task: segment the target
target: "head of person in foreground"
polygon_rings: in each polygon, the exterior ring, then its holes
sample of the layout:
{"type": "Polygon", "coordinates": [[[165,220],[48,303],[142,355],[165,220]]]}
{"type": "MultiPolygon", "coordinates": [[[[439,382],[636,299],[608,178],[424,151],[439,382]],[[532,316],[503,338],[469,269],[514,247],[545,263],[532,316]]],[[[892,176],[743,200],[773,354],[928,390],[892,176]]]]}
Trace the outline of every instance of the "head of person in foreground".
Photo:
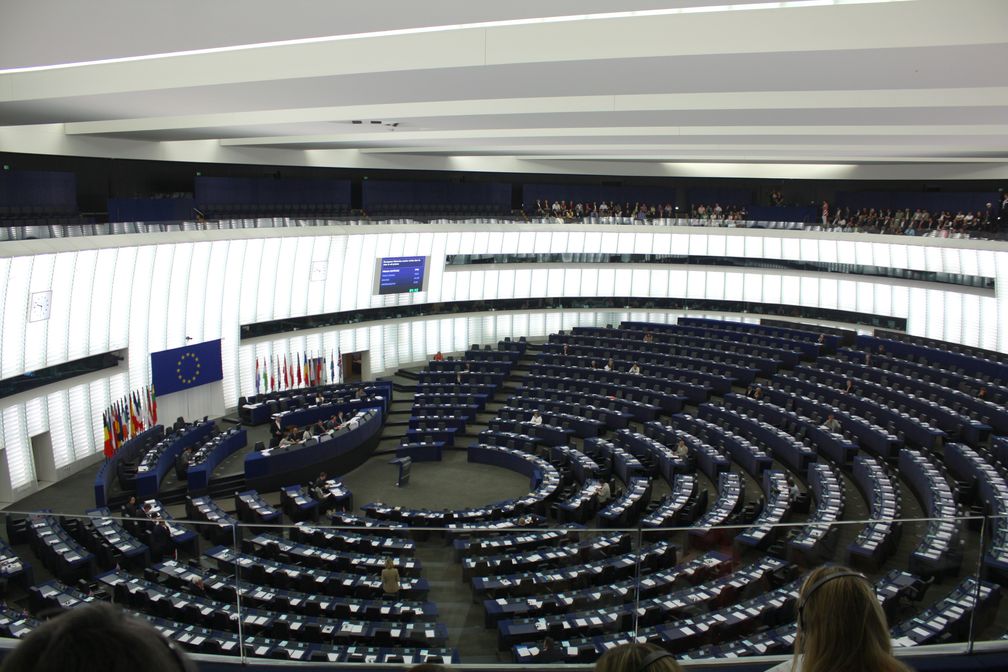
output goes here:
{"type": "Polygon", "coordinates": [[[843,566],[823,566],[812,571],[802,585],[797,605],[797,635],[791,669],[803,672],[910,672],[908,668],[893,657],[887,619],[876,597],[873,584],[861,574],[843,566]]]}
{"type": "Polygon", "coordinates": [[[595,672],[682,672],[682,668],[676,661],[675,657],[666,650],[656,645],[647,643],[629,643],[614,647],[605,652],[597,661],[595,665],[595,672]]]}
{"type": "Polygon", "coordinates": [[[6,656],[0,668],[1,672],[137,672],[196,672],[196,666],[187,656],[147,622],[127,615],[119,607],[103,602],[97,602],[66,611],[39,626],[20,642],[16,648],[6,656]]]}

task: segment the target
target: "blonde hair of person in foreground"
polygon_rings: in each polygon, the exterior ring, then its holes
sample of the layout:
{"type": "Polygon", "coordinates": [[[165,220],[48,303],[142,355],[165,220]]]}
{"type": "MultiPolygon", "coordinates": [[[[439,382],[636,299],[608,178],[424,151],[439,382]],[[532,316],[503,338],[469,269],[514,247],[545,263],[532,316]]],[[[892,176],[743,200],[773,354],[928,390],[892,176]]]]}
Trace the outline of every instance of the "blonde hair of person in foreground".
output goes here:
{"type": "Polygon", "coordinates": [[[893,656],[887,619],[876,597],[873,584],[861,574],[843,566],[824,566],[813,570],[805,580],[799,593],[797,612],[798,628],[793,659],[771,669],[779,671],[806,672],[911,672],[909,668],[893,656]]]}
{"type": "Polygon", "coordinates": [[[682,668],[676,661],[674,656],[661,647],[647,643],[632,643],[617,646],[605,652],[597,661],[595,665],[595,672],[682,672],[682,668]]]}

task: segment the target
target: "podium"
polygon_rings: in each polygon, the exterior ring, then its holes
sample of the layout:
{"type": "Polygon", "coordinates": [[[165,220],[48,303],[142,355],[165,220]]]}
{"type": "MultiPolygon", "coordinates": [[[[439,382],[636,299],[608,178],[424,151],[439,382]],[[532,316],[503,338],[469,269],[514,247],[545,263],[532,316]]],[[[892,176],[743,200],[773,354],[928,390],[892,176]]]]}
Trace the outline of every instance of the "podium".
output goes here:
{"type": "Polygon", "coordinates": [[[410,477],[411,465],[413,460],[409,457],[401,457],[389,461],[389,464],[398,465],[398,476],[396,484],[396,487],[402,487],[408,484],[410,477]]]}

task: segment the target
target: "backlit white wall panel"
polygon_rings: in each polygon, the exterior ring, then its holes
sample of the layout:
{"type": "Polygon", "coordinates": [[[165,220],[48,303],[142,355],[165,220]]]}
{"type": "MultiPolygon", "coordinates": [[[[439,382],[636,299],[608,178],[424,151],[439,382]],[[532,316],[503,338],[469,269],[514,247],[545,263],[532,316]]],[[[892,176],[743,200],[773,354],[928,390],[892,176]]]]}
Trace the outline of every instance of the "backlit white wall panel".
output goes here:
{"type": "Polygon", "coordinates": [[[625,227],[580,230],[543,225],[538,229],[397,230],[393,227],[333,227],[329,230],[263,231],[230,239],[194,231],[184,235],[50,240],[44,253],[0,256],[0,375],[6,377],[109,350],[129,348],[128,368],[96,380],[0,401],[0,431],[14,490],[33,487],[35,477],[30,448],[31,436],[50,431],[56,467],[66,467],[101,452],[101,413],[110,401],[150,382],[149,353],[198,341],[222,338],[224,397],[229,406],[255,389],[255,361],[276,355],[369,351],[371,372],[380,373],[422,361],[437,351],[460,352],[473,343],[494,343],[505,336],[540,336],[580,324],[616,323],[626,314],[612,311],[511,312],[403,320],[240,343],[240,324],[332,312],[421,303],[505,298],[634,296],[738,300],[867,312],[906,318],[910,333],[999,350],[1008,350],[1008,311],[1001,288],[1008,282],[1008,252],[986,244],[909,244],[896,239],[762,232],[735,232],[625,227]],[[597,253],[715,255],[865,264],[996,277],[999,297],[951,285],[925,285],[877,278],[707,266],[553,265],[475,266],[456,271],[443,267],[446,253],[597,253]],[[373,292],[377,257],[422,254],[430,257],[427,292],[379,297],[373,292]],[[51,316],[48,321],[27,322],[30,293],[53,291],[51,316]],[[312,276],[312,261],[324,264],[324,276],[312,276]]]}

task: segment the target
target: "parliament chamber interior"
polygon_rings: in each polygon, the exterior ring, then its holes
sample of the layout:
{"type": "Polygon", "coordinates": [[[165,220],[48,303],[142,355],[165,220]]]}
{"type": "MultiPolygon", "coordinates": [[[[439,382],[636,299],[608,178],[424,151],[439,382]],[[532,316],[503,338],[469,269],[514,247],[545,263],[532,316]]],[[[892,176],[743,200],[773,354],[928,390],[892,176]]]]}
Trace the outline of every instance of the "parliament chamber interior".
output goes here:
{"type": "Polygon", "coordinates": [[[1008,639],[1008,297],[1001,290],[1008,275],[1008,88],[995,86],[1008,58],[1008,7],[997,0],[720,3],[711,0],[476,3],[388,1],[365,7],[223,2],[216,12],[187,0],[175,11],[117,1],[87,10],[59,0],[11,8],[0,33],[0,657],[58,613],[106,601],[154,627],[205,671],[239,666],[406,669],[425,662],[467,669],[588,668],[617,645],[645,641],[670,652],[685,669],[765,670],[793,656],[799,591],[812,569],[841,564],[866,576],[885,615],[895,655],[914,670],[1002,669],[1008,639]],[[27,27],[51,31],[41,44],[27,27]]]}

